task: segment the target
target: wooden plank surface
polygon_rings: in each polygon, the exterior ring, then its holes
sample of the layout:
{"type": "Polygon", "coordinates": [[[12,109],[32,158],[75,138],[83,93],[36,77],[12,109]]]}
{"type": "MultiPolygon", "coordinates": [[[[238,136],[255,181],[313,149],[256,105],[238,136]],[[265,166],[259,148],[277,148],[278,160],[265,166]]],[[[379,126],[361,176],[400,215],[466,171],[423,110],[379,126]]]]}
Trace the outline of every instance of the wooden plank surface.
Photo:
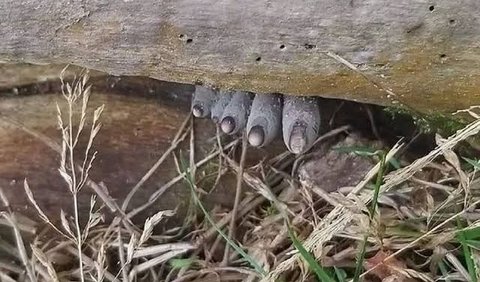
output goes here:
{"type": "Polygon", "coordinates": [[[421,111],[438,110],[449,111],[480,103],[480,2],[476,0],[399,0],[395,1],[371,0],[305,0],[301,1],[279,0],[246,0],[242,1],[222,0],[129,1],[29,0],[19,1],[7,0],[0,2],[0,62],[56,63],[71,63],[118,75],[142,75],[164,80],[191,83],[200,82],[221,87],[266,92],[333,97],[384,104],[403,104],[421,111]]]}

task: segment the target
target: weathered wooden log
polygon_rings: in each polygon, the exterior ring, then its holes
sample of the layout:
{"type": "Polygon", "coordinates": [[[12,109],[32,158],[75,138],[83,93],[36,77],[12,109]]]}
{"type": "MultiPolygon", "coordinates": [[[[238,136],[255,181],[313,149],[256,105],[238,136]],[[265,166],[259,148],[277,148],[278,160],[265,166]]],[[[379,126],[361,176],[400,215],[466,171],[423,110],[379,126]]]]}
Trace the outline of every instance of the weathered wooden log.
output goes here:
{"type": "Polygon", "coordinates": [[[8,0],[0,2],[0,62],[71,63],[118,75],[143,75],[163,80],[191,83],[198,82],[239,90],[333,97],[384,104],[399,103],[422,111],[435,110],[449,111],[480,103],[480,17],[480,2],[476,0],[399,0],[395,1],[321,0],[292,1],[288,0],[264,1],[255,0],[233,1],[222,0],[132,1],[29,0],[19,1],[8,0]]]}

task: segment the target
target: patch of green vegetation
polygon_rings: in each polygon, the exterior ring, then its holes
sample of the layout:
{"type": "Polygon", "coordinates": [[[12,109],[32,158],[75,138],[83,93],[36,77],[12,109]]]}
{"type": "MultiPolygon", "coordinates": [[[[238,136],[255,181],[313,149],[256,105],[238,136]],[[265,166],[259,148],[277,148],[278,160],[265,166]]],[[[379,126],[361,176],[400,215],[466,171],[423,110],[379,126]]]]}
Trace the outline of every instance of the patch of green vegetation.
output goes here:
{"type": "Polygon", "coordinates": [[[431,115],[426,115],[421,119],[425,125],[421,128],[429,129],[431,133],[432,132],[438,132],[442,134],[449,135],[453,134],[457,131],[463,128],[467,125],[467,122],[459,118],[455,118],[451,116],[447,116],[442,114],[429,114],[431,115]]]}
{"type": "Polygon", "coordinates": [[[170,266],[174,269],[178,269],[191,267],[193,264],[197,263],[197,260],[193,258],[174,258],[169,261],[170,266]]]}
{"type": "Polygon", "coordinates": [[[391,116],[393,120],[408,117],[412,118],[416,126],[425,133],[438,133],[446,136],[450,135],[463,128],[467,125],[467,121],[460,117],[441,113],[434,113],[424,114],[416,112],[413,112],[407,109],[399,107],[387,107],[383,110],[391,116]]]}
{"type": "MultiPolygon", "coordinates": [[[[466,164],[472,167],[477,170],[480,170],[480,161],[478,160],[468,158],[464,157],[462,157],[466,162],[466,164]]],[[[465,164],[464,166],[466,171],[468,168],[465,164]]]]}
{"type": "Polygon", "coordinates": [[[264,212],[265,216],[269,216],[278,214],[279,212],[275,205],[276,204],[271,203],[271,204],[267,206],[264,210],[264,212]]]}

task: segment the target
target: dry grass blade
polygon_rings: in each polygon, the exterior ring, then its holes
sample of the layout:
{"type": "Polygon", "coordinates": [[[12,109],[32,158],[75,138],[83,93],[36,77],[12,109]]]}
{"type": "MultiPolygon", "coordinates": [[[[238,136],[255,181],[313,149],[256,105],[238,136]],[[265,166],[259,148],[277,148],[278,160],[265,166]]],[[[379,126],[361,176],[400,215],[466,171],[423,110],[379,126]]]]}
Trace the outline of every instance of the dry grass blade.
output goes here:
{"type": "Polygon", "coordinates": [[[119,226],[117,229],[118,250],[118,252],[121,270],[120,271],[122,275],[122,280],[124,281],[128,281],[128,268],[127,264],[125,260],[125,255],[123,243],[122,239],[121,230],[119,226]]]}
{"type": "MultiPolygon", "coordinates": [[[[237,213],[240,200],[242,193],[242,189],[243,175],[245,167],[245,162],[247,151],[247,140],[246,133],[243,133],[242,138],[242,144],[241,151],[240,164],[236,170],[237,175],[235,195],[233,208],[231,212],[231,216],[228,233],[228,238],[231,239],[235,236],[235,222],[237,218],[237,213]]],[[[229,248],[228,244],[225,248],[223,260],[221,265],[224,266],[228,265],[229,253],[229,248]]]]}
{"type": "Polygon", "coordinates": [[[37,259],[47,270],[51,280],[57,282],[55,281],[59,281],[57,274],[53,266],[52,262],[49,261],[47,257],[43,252],[43,251],[34,245],[30,245],[31,248],[34,255],[37,259]]]}
{"type": "MultiPolygon", "coordinates": [[[[262,195],[258,196],[252,195],[245,198],[240,205],[239,212],[239,217],[243,217],[266,201],[266,200],[262,195]]],[[[216,227],[221,229],[230,222],[231,212],[226,214],[223,218],[216,223],[216,227]]],[[[201,244],[216,234],[218,233],[215,227],[211,227],[209,230],[204,233],[202,240],[199,244],[201,244]]]]}
{"type": "Polygon", "coordinates": [[[0,271],[0,281],[9,282],[16,282],[16,281],[6,274],[4,272],[0,271]]]}
{"type": "Polygon", "coordinates": [[[134,252],[137,245],[138,240],[136,238],[135,234],[132,234],[129,241],[127,248],[127,259],[126,264],[130,264],[133,258],[134,252]]]}
{"type": "Polygon", "coordinates": [[[455,115],[462,113],[467,113],[472,117],[477,120],[480,119],[480,115],[473,111],[480,109],[480,106],[476,105],[477,106],[471,106],[467,109],[459,110],[452,114],[455,115]]]}
{"type": "Polygon", "coordinates": [[[21,233],[16,224],[16,220],[14,215],[15,214],[11,213],[2,212],[2,215],[9,221],[10,225],[13,229],[14,233],[14,237],[16,242],[17,248],[19,252],[21,260],[24,266],[28,276],[31,282],[33,282],[37,281],[33,266],[31,265],[24,243],[21,233]]]}
{"type": "Polygon", "coordinates": [[[167,261],[175,257],[188,251],[190,249],[183,249],[179,250],[176,250],[170,251],[164,254],[147,261],[138,265],[134,266],[129,274],[129,278],[132,282],[136,276],[136,275],[153,267],[157,265],[167,261]]]}
{"type": "Polygon", "coordinates": [[[84,229],[83,232],[82,237],[84,241],[88,238],[90,230],[95,227],[102,221],[104,220],[104,215],[99,212],[94,210],[96,203],[96,196],[92,195],[90,200],[90,204],[89,217],[84,229]]]}
{"type": "MultiPolygon", "coordinates": [[[[10,256],[14,258],[19,259],[20,257],[19,253],[15,246],[10,243],[2,238],[0,238],[0,250],[4,253],[2,253],[4,257],[10,256]]],[[[4,266],[2,261],[0,261],[0,268],[10,269],[9,268],[11,267],[7,266],[10,264],[5,265],[4,266]]],[[[10,228],[11,227],[9,222],[6,220],[5,219],[6,224],[4,224],[10,228]]]]}
{"type": "MultiPolygon", "coordinates": [[[[385,262],[391,259],[415,245],[436,232],[446,225],[465,213],[466,213],[466,211],[474,207],[479,204],[480,204],[480,200],[478,200],[472,203],[472,204],[461,211],[457,213],[446,219],[436,226],[421,236],[412,241],[407,244],[402,248],[390,255],[383,260],[383,262],[385,262]]],[[[379,264],[371,268],[362,274],[362,277],[374,270],[381,265],[379,264]]],[[[465,270],[466,273],[468,278],[468,271],[465,270]]]]}
{"type": "MultiPolygon", "coordinates": [[[[34,227],[35,223],[29,219],[29,221],[27,222],[17,222],[17,226],[21,232],[26,232],[31,234],[35,234],[37,230],[35,226],[34,227]]],[[[7,209],[8,210],[10,206],[9,202],[2,188],[0,188],[0,200],[1,200],[3,204],[7,209]]],[[[0,225],[4,225],[9,227],[11,226],[9,221],[3,218],[0,218],[0,225]]],[[[21,214],[20,216],[21,219],[26,219],[26,217],[21,217],[21,214]]],[[[0,237],[0,243],[4,241],[0,237]]],[[[1,243],[0,246],[1,248],[1,243]]]]}
{"type": "Polygon", "coordinates": [[[140,246],[144,244],[150,237],[152,235],[153,229],[165,216],[169,216],[169,217],[174,215],[174,211],[170,210],[165,210],[167,211],[161,211],[156,213],[154,216],[147,218],[144,225],[143,231],[139,240],[137,244],[140,246]]]}
{"type": "Polygon", "coordinates": [[[35,199],[26,179],[24,181],[24,189],[28,198],[30,202],[35,208],[41,219],[45,221],[46,222],[51,222],[43,211],[39,206],[35,200],[35,199]]]}
{"type": "Polygon", "coordinates": [[[300,180],[301,185],[307,189],[312,191],[326,201],[326,202],[335,207],[338,206],[346,206],[345,204],[338,201],[327,192],[321,188],[308,181],[304,180],[300,180]]]}
{"type": "MultiPolygon", "coordinates": [[[[187,185],[190,190],[193,197],[196,205],[200,208],[207,221],[211,224],[214,230],[225,239],[225,241],[249,263],[257,272],[263,276],[267,275],[266,274],[265,270],[250,256],[234,241],[229,238],[221,229],[209,214],[209,213],[205,208],[196,193],[197,189],[192,177],[190,173],[186,172],[185,176],[185,180],[187,185]]],[[[183,167],[184,170],[189,170],[181,158],[181,164],[178,163],[177,158],[175,158],[175,161],[178,171],[181,172],[183,167]]]]}
{"type": "Polygon", "coordinates": [[[1,200],[4,207],[8,209],[10,206],[10,205],[9,201],[4,192],[2,188],[0,188],[0,200],[1,200]]]}
{"type": "MultiPolygon", "coordinates": [[[[26,179],[24,181],[24,189],[28,199],[33,206],[36,210],[41,219],[50,226],[56,231],[60,234],[67,238],[72,239],[73,239],[73,236],[68,236],[73,234],[70,229],[66,231],[71,233],[66,234],[63,232],[54,224],[52,222],[46,215],[43,211],[39,206],[34,197],[33,193],[30,188],[26,179]]],[[[64,220],[62,216],[62,225],[64,224],[63,220],[64,220]]]]}
{"type": "Polygon", "coordinates": [[[176,243],[172,243],[156,245],[137,249],[134,251],[133,258],[139,258],[143,257],[156,255],[167,252],[167,251],[178,250],[192,250],[198,247],[188,242],[178,242],[176,243]]]}
{"type": "Polygon", "coordinates": [[[0,198],[5,208],[8,212],[4,211],[0,213],[6,220],[8,224],[13,230],[15,240],[18,254],[23,264],[29,278],[31,282],[37,281],[34,269],[28,257],[24,242],[19,228],[18,227],[16,217],[12,211],[8,199],[0,187],[0,198]]]}
{"type": "MultiPolygon", "coordinates": [[[[82,252],[82,260],[84,264],[90,268],[95,268],[95,261],[94,261],[90,258],[84,254],[82,252]]],[[[119,280],[112,274],[106,270],[105,270],[104,274],[105,278],[109,281],[115,282],[119,282],[119,280]]],[[[78,257],[78,253],[76,248],[72,247],[67,247],[66,250],[70,254],[78,257]]]]}
{"type": "Polygon", "coordinates": [[[281,212],[286,215],[288,211],[288,210],[287,206],[283,203],[279,201],[273,192],[268,185],[267,185],[257,177],[245,172],[243,175],[246,183],[251,187],[257,191],[264,197],[275,204],[275,207],[281,212]]]}
{"type": "Polygon", "coordinates": [[[75,239],[75,236],[71,230],[70,225],[65,213],[62,208],[60,215],[61,221],[61,223],[63,228],[72,239],[75,239]]]}
{"type": "MultiPolygon", "coordinates": [[[[245,171],[242,175],[242,181],[243,181],[252,188],[254,189],[266,199],[274,203],[275,203],[276,207],[281,211],[287,211],[287,207],[283,203],[279,202],[277,198],[268,185],[267,185],[261,180],[257,177],[245,171]]],[[[240,167],[236,162],[227,156],[225,158],[230,166],[231,166],[238,171],[240,167]]]]}
{"type": "Polygon", "coordinates": [[[215,273],[218,281],[250,281],[245,279],[244,275],[248,275],[255,278],[258,278],[258,274],[250,270],[238,267],[214,267],[210,268],[204,269],[199,270],[187,275],[185,275],[174,280],[171,282],[180,282],[189,281],[204,282],[202,281],[209,282],[213,278],[209,277],[195,279],[193,278],[202,276],[206,274],[210,274],[215,273]],[[220,272],[233,272],[241,274],[245,274],[241,276],[236,275],[231,277],[231,279],[228,277],[223,277],[223,280],[220,275],[216,274],[220,272]]]}
{"type": "Polygon", "coordinates": [[[457,257],[450,253],[446,253],[446,258],[453,266],[458,272],[458,273],[462,275],[466,281],[469,281],[470,277],[468,272],[464,267],[457,257]]]}
{"type": "Polygon", "coordinates": [[[96,275],[95,280],[97,282],[102,282],[105,277],[106,267],[105,262],[106,264],[105,244],[101,244],[100,248],[98,251],[96,261],[94,261],[94,265],[96,270],[97,277],[96,275]]]}

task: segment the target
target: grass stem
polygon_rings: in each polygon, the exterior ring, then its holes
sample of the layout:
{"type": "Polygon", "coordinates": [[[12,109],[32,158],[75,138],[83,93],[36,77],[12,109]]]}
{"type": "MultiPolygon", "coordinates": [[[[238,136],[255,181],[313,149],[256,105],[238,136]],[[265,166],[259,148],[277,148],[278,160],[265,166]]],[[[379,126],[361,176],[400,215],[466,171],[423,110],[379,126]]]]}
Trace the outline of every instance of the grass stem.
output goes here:
{"type": "MultiPolygon", "coordinates": [[[[374,189],[374,193],[369,211],[369,230],[372,227],[377,205],[380,190],[383,180],[384,175],[386,168],[386,156],[384,152],[380,151],[376,153],[380,158],[380,166],[378,171],[375,185],[374,189]]],[[[354,275],[353,282],[358,282],[363,268],[363,263],[365,258],[366,252],[366,247],[368,240],[368,232],[364,237],[362,244],[358,253],[355,272],[354,275]]]]}

